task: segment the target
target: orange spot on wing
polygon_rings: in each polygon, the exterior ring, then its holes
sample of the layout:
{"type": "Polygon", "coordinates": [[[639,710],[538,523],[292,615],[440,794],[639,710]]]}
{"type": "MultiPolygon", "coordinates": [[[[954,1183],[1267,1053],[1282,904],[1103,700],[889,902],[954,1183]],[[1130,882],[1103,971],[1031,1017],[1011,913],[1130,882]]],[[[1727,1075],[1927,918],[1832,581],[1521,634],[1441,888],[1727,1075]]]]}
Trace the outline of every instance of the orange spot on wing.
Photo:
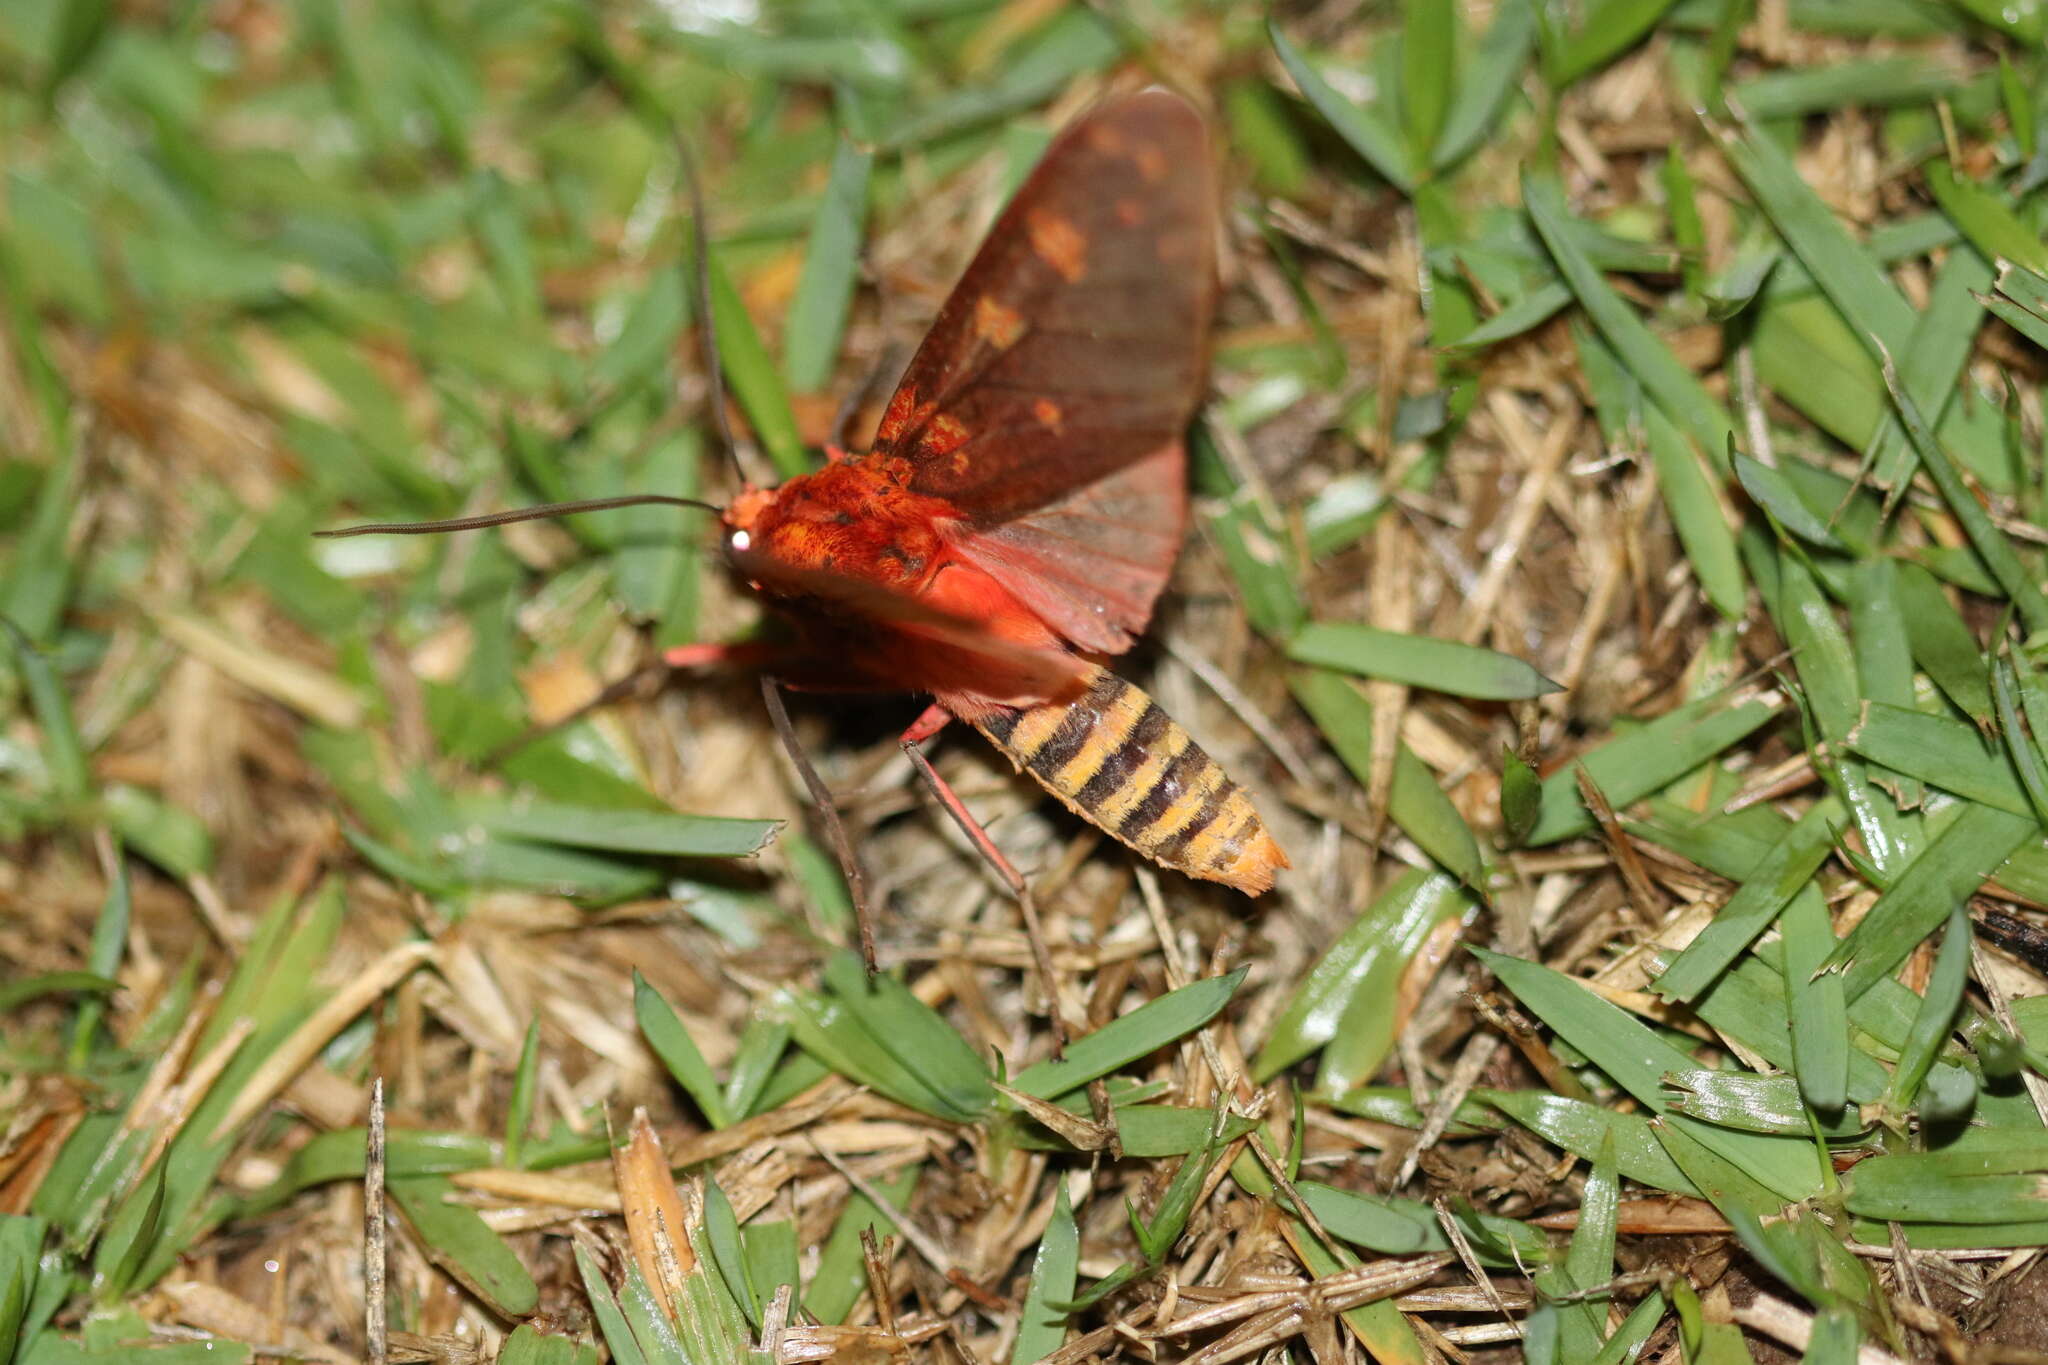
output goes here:
{"type": "Polygon", "coordinates": [[[1000,350],[1006,350],[1015,344],[1023,334],[1025,323],[1022,314],[991,295],[981,295],[976,299],[973,326],[976,336],[1000,350]]]}
{"type": "Polygon", "coordinates": [[[1069,283],[1078,283],[1086,273],[1086,238],[1070,221],[1058,215],[1042,210],[1034,210],[1027,215],[1026,227],[1033,251],[1069,283]]]}
{"type": "Polygon", "coordinates": [[[936,457],[952,454],[970,438],[970,431],[963,422],[949,414],[942,414],[929,421],[920,438],[920,448],[927,456],[936,457]]]}
{"type": "Polygon", "coordinates": [[[910,424],[916,409],[916,394],[912,387],[905,385],[895,392],[877,428],[877,442],[890,445],[900,439],[910,424]]]}
{"type": "Polygon", "coordinates": [[[1130,153],[1131,159],[1136,165],[1141,177],[1148,183],[1157,183],[1164,179],[1169,169],[1165,155],[1157,146],[1147,144],[1136,147],[1130,153]]]}
{"type": "Polygon", "coordinates": [[[1041,398],[1033,403],[1033,414],[1042,425],[1057,429],[1063,420],[1063,412],[1058,404],[1049,399],[1041,398]]]}
{"type": "Polygon", "coordinates": [[[1119,221],[1128,227],[1136,227],[1143,219],[1143,209],[1141,203],[1133,198],[1125,198],[1117,201],[1115,211],[1119,221]]]}
{"type": "Polygon", "coordinates": [[[1120,132],[1108,123],[1096,123],[1089,128],[1089,143],[1097,151],[1110,155],[1122,154],[1125,149],[1125,141],[1120,132]]]}

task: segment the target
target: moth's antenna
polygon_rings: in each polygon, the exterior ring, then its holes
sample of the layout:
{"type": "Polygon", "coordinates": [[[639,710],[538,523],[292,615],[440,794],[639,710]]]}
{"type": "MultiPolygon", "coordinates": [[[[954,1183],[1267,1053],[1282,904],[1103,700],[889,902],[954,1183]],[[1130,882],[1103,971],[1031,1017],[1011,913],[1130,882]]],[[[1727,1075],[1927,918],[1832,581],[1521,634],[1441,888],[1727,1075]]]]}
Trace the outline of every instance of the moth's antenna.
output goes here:
{"type": "Polygon", "coordinates": [[[705,358],[709,387],[708,400],[722,448],[741,486],[749,484],[745,468],[741,465],[726,410],[722,361],[716,333],[710,281],[709,248],[704,201],[693,155],[682,131],[671,126],[689,207],[696,302],[695,312],[700,348],[705,358]]]}
{"type": "Polygon", "coordinates": [[[642,505],[657,504],[696,508],[718,513],[723,510],[715,504],[692,498],[653,494],[634,494],[614,497],[539,505],[531,507],[437,521],[405,523],[377,523],[313,532],[317,538],[341,538],[371,534],[433,534],[491,527],[515,522],[642,505]]]}

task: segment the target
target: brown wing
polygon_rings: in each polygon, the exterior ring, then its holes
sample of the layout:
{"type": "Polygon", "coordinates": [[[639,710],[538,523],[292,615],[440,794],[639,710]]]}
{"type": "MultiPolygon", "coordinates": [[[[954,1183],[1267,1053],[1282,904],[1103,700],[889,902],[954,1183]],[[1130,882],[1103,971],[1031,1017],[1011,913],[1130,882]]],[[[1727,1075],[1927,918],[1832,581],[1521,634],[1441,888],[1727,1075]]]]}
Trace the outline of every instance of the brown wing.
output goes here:
{"type": "Polygon", "coordinates": [[[1010,531],[1007,558],[1059,563],[1058,579],[1090,583],[1094,556],[1121,560],[1107,601],[1073,603],[1069,623],[1108,621],[1088,640],[1047,618],[1085,648],[1121,648],[1144,622],[1178,548],[1184,498],[1177,445],[1200,397],[1214,296],[1215,182],[1205,123],[1186,99],[1156,88],[1105,104],[1061,133],[999,220],[938,316],[881,421],[874,453],[911,462],[910,488],[950,500],[962,515],[962,536],[1010,531]],[[1039,513],[1051,519],[1034,534],[1021,524],[1039,513]],[[1155,459],[1172,446],[1171,467],[1155,459]]]}

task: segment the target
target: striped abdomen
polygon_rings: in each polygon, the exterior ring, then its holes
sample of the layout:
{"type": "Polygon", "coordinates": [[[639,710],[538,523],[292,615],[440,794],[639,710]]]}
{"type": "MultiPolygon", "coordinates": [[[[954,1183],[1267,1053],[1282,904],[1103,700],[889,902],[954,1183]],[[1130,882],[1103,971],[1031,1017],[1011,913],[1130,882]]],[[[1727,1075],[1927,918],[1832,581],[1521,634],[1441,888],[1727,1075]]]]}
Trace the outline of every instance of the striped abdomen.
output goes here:
{"type": "Polygon", "coordinates": [[[1276,869],[1289,864],[1271,838],[1246,793],[1144,692],[1108,671],[1097,668],[1085,693],[1073,701],[996,712],[974,725],[1019,767],[1080,815],[1154,861],[1199,878],[1222,882],[1255,896],[1271,887],[1276,869]]]}

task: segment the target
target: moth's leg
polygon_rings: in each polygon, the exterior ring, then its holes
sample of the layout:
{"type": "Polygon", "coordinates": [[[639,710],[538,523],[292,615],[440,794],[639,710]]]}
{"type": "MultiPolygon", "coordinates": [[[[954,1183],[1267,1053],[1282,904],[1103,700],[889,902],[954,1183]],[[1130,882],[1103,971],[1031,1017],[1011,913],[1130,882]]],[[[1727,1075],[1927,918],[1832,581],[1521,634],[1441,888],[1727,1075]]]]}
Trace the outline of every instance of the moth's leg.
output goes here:
{"type": "Polygon", "coordinates": [[[923,741],[939,733],[954,718],[940,703],[933,703],[903,734],[900,741],[917,772],[976,849],[1007,884],[1020,905],[1036,967],[1044,988],[1057,1051],[1062,1053],[1069,1038],[1054,970],[1033,897],[1023,876],[997,847],[983,826],[970,813],[959,796],[931,764],[920,747],[923,741]]]}
{"type": "Polygon", "coordinates": [[[906,747],[915,746],[936,735],[948,725],[954,717],[941,703],[933,702],[902,735],[900,741],[906,747]]]}
{"type": "Polygon", "coordinates": [[[764,674],[760,686],[773,726],[807,789],[846,878],[854,906],[864,963],[870,976],[877,972],[874,932],[864,876],[831,795],[802,746],[789,719],[777,679],[764,674]]]}

